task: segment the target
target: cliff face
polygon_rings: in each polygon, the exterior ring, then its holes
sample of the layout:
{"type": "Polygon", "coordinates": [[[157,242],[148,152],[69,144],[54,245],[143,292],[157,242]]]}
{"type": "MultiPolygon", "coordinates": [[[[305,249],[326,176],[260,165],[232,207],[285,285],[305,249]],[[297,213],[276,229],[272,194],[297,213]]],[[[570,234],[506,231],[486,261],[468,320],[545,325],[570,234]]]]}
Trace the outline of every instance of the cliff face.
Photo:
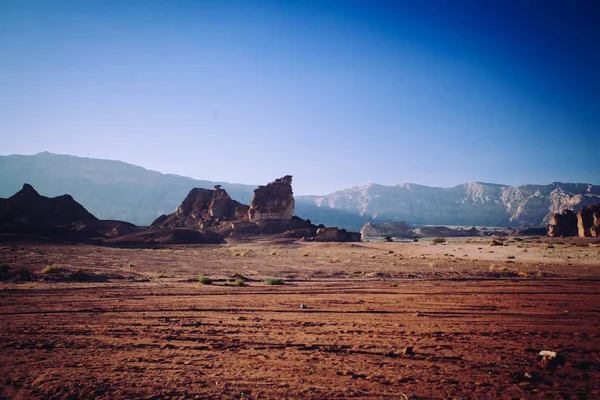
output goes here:
{"type": "Polygon", "coordinates": [[[578,235],[581,237],[596,237],[600,236],[600,204],[596,204],[589,206],[585,207],[577,213],[577,225],[578,235]]]}
{"type": "Polygon", "coordinates": [[[564,210],[560,213],[553,214],[550,219],[548,235],[554,237],[567,236],[596,237],[600,235],[600,204],[595,204],[589,206],[583,207],[579,212],[575,213],[570,210],[564,210]]]}
{"type": "Polygon", "coordinates": [[[294,212],[295,203],[292,188],[292,176],[288,175],[269,183],[265,186],[259,186],[254,192],[254,196],[250,204],[249,213],[249,220],[253,222],[268,220],[291,220],[294,212]]]}
{"type": "Polygon", "coordinates": [[[471,183],[449,188],[439,188],[410,184],[394,186],[370,185],[348,189],[323,196],[298,197],[295,201],[311,204],[322,209],[332,209],[361,216],[374,221],[405,221],[410,224],[428,225],[501,226],[521,227],[546,226],[550,221],[551,215],[568,208],[577,211],[585,206],[600,202],[600,186],[585,184],[573,184],[555,183],[547,185],[527,185],[515,187],[483,183],[471,183]]]}

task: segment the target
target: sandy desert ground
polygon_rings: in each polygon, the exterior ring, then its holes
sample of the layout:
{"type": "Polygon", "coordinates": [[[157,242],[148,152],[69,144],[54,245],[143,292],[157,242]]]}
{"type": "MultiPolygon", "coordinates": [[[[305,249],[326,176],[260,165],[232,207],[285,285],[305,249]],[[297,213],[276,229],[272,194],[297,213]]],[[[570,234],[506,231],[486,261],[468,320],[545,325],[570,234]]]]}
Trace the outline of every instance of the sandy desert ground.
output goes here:
{"type": "Polygon", "coordinates": [[[319,243],[263,239],[218,245],[173,246],[161,249],[128,249],[43,243],[5,242],[0,245],[0,263],[4,265],[0,287],[0,398],[42,399],[195,398],[298,398],[315,399],[348,398],[396,399],[495,398],[600,398],[600,242],[596,239],[513,238],[504,240],[504,246],[490,246],[490,238],[451,239],[435,246],[431,239],[401,243],[319,243]],[[541,350],[557,351],[565,359],[547,365],[537,360],[541,350]],[[266,285],[265,278],[283,278],[285,285],[266,285]],[[200,275],[214,280],[212,285],[199,284],[200,275]],[[32,273],[32,281],[16,279],[28,271],[32,273]],[[235,279],[246,279],[246,286],[236,286],[235,279]]]}

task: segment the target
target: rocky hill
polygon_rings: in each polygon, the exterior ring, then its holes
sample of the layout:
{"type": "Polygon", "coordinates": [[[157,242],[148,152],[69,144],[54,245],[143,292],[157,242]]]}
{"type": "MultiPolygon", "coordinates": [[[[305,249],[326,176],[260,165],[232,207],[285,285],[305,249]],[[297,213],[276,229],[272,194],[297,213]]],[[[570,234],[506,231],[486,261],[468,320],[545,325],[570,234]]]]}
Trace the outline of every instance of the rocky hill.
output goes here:
{"type": "MultiPolygon", "coordinates": [[[[554,183],[546,185],[509,186],[476,182],[457,186],[450,188],[441,188],[410,184],[391,186],[384,186],[375,184],[347,189],[323,196],[301,196],[296,198],[296,203],[309,212],[311,208],[318,208],[323,211],[332,210],[363,218],[363,222],[359,220],[352,221],[353,225],[344,227],[359,229],[365,222],[404,221],[409,224],[422,225],[504,226],[509,227],[531,227],[548,225],[552,214],[567,209],[578,210],[585,206],[600,202],[600,186],[587,184],[554,183]]],[[[320,223],[342,225],[324,218],[315,220],[320,223]]]]}
{"type": "Polygon", "coordinates": [[[93,214],[101,219],[123,220],[139,225],[148,225],[161,214],[172,212],[191,189],[195,187],[211,188],[218,184],[222,185],[232,197],[246,204],[250,202],[256,185],[246,185],[198,180],[181,176],[161,173],[119,161],[105,160],[54,154],[45,152],[30,156],[18,155],[0,156],[0,197],[9,197],[21,188],[24,182],[29,183],[47,196],[57,196],[68,193],[80,202],[93,214]]]}
{"type": "Polygon", "coordinates": [[[30,184],[24,184],[21,190],[7,199],[0,198],[0,233],[9,234],[21,234],[44,237],[51,239],[78,242],[119,236],[139,232],[139,227],[126,222],[113,220],[100,220],[90,213],[69,195],[64,195],[51,198],[40,195],[30,184]]]}

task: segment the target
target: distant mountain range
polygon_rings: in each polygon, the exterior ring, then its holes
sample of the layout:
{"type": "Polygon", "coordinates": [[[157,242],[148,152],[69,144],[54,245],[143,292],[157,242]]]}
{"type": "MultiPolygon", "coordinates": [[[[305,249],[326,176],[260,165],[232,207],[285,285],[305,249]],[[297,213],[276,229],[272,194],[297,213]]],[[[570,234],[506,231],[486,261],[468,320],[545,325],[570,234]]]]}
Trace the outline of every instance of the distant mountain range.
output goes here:
{"type": "Polygon", "coordinates": [[[296,201],[302,203],[309,202],[323,211],[331,209],[350,215],[359,216],[365,221],[371,220],[376,222],[401,221],[416,225],[447,225],[513,227],[533,227],[547,225],[552,214],[560,212],[565,209],[578,210],[587,205],[600,203],[600,186],[587,184],[555,183],[544,185],[510,186],[495,184],[475,182],[460,185],[450,188],[429,187],[415,184],[406,184],[394,186],[385,186],[374,184],[343,190],[323,196],[304,196],[296,201]]]}
{"type": "MultiPolygon", "coordinates": [[[[348,189],[321,196],[295,196],[296,203],[295,214],[316,223],[358,230],[367,222],[403,221],[415,225],[462,225],[515,227],[546,225],[552,213],[568,209],[577,211],[584,206],[600,202],[600,185],[557,183],[541,185],[510,186],[475,182],[448,188],[440,188],[411,184],[388,186],[373,184],[348,189]]],[[[192,188],[212,188],[219,183],[234,199],[249,205],[256,185],[235,184],[200,180],[169,174],[164,174],[122,162],[60,155],[45,152],[30,156],[16,155],[0,156],[0,197],[9,197],[21,189],[24,183],[29,183],[45,196],[69,194],[93,214],[102,219],[127,221],[140,225],[147,225],[160,215],[172,212],[192,188]]]]}
{"type": "Polygon", "coordinates": [[[69,194],[89,211],[100,219],[127,221],[139,225],[148,225],[160,215],[173,212],[193,187],[212,189],[216,184],[222,185],[232,197],[245,204],[249,204],[256,186],[199,180],[181,176],[161,173],[119,161],[85,158],[44,152],[32,156],[16,155],[0,156],[0,197],[8,198],[21,189],[24,183],[30,184],[43,195],[51,197],[69,194]]]}

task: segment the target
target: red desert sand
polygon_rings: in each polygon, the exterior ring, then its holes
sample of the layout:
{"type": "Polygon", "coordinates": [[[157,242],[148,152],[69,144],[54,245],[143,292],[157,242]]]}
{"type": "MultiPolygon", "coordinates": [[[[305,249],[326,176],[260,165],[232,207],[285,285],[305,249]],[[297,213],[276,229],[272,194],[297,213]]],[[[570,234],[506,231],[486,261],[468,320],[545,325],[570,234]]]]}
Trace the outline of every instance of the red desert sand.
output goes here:
{"type": "Polygon", "coordinates": [[[0,397],[21,399],[128,398],[160,399],[283,398],[321,399],[342,398],[398,399],[495,398],[600,398],[600,244],[593,238],[506,238],[496,247],[486,238],[461,238],[434,245],[432,239],[402,243],[321,243],[260,239],[221,245],[172,246],[160,249],[128,249],[35,242],[4,243],[0,247],[0,397]]]}

